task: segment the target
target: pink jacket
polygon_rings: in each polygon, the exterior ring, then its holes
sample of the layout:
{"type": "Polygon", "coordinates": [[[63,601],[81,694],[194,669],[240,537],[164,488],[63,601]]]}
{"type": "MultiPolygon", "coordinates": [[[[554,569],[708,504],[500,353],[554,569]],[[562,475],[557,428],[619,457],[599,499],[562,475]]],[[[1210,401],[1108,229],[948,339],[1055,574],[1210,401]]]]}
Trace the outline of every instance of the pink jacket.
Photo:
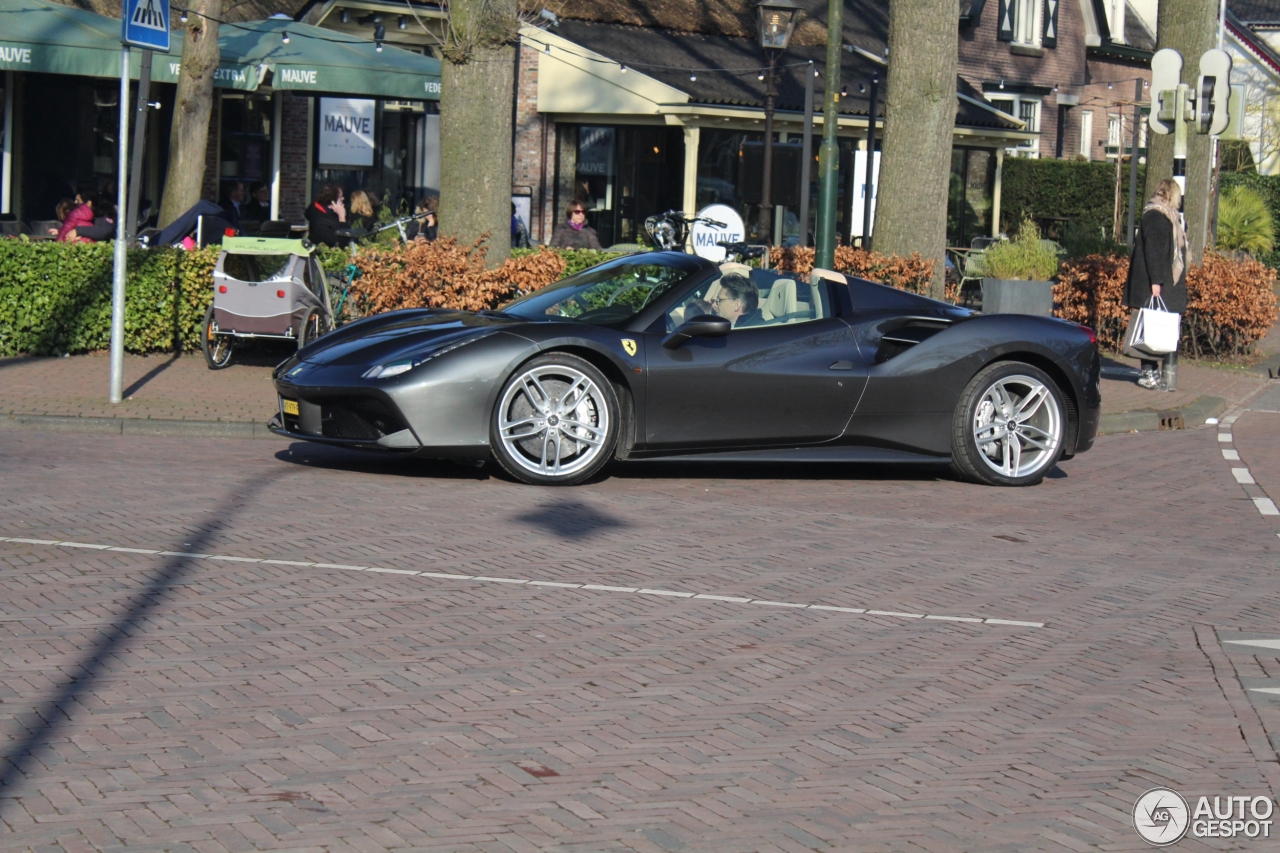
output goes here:
{"type": "MultiPolygon", "coordinates": [[[[59,230],[57,237],[58,242],[68,241],[68,232],[74,229],[90,226],[94,223],[94,213],[92,207],[88,204],[83,204],[73,209],[67,216],[59,230]]],[[[77,242],[93,242],[85,238],[78,237],[77,242]]]]}

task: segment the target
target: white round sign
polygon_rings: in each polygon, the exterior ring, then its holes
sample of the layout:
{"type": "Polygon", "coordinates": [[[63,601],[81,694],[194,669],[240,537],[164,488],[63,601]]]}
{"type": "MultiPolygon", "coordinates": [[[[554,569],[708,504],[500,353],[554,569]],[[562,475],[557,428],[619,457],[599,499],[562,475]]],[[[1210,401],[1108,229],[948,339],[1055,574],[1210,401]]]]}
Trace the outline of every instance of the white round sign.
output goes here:
{"type": "Polygon", "coordinates": [[[1175,791],[1162,787],[1152,789],[1144,793],[1136,802],[1133,811],[1133,821],[1135,828],[1143,839],[1154,846],[1167,846],[1179,841],[1187,832],[1189,821],[1189,811],[1186,801],[1175,791]]]}
{"type": "Polygon", "coordinates": [[[697,218],[705,218],[724,223],[723,227],[714,226],[704,222],[697,222],[692,226],[690,234],[694,253],[717,264],[725,260],[726,252],[722,246],[717,245],[718,241],[735,242],[743,242],[747,236],[742,218],[733,208],[723,204],[712,204],[697,212],[697,218]]]}

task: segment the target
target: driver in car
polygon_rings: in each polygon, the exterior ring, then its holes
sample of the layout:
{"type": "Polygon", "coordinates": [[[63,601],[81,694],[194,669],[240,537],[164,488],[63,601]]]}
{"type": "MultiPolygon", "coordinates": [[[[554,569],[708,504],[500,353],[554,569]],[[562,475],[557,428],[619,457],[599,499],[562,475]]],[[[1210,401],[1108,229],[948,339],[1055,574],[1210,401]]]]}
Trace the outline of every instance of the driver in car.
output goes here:
{"type": "Polygon", "coordinates": [[[720,291],[712,302],[717,314],[731,322],[734,328],[739,328],[763,325],[764,319],[759,307],[759,291],[751,281],[741,275],[729,274],[720,279],[720,291]]]}

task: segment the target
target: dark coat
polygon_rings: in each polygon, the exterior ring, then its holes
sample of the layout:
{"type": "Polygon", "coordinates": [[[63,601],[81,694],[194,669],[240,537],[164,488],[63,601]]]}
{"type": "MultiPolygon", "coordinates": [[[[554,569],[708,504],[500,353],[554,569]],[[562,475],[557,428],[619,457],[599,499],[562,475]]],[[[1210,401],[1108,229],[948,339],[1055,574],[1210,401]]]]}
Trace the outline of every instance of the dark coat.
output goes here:
{"type": "Polygon", "coordinates": [[[347,245],[349,241],[347,237],[338,236],[337,231],[346,229],[350,226],[340,221],[336,213],[328,209],[323,210],[313,203],[306,209],[305,216],[309,225],[309,239],[314,244],[321,244],[331,247],[347,245]]]}
{"type": "Polygon", "coordinates": [[[1171,285],[1175,242],[1173,225],[1160,211],[1150,210],[1143,214],[1135,242],[1125,288],[1124,304],[1131,308],[1146,308],[1151,298],[1151,284],[1162,285],[1161,297],[1169,310],[1176,313],[1185,313],[1187,301],[1186,272],[1185,265],[1179,280],[1171,285]]]}
{"type": "Polygon", "coordinates": [[[591,226],[586,225],[580,230],[576,230],[566,222],[556,225],[549,245],[558,248],[581,249],[598,249],[602,248],[596,233],[591,226]]]}

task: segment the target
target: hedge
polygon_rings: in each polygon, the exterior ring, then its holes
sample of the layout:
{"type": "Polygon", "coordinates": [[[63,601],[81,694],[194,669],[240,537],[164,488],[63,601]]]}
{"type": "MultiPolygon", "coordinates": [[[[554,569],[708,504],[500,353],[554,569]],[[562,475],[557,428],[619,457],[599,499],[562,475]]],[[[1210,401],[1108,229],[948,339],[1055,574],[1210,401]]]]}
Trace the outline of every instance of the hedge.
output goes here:
{"type": "MultiPolygon", "coordinates": [[[[109,347],[114,244],[107,242],[92,244],[59,243],[12,238],[0,240],[0,356],[27,355],[56,356],[105,350],[109,347]]],[[[216,246],[193,252],[166,248],[129,251],[127,261],[125,335],[125,350],[132,353],[195,351],[199,349],[199,329],[212,295],[212,272],[220,249],[216,246]]],[[[567,275],[614,256],[603,252],[559,250],[567,275]]],[[[320,264],[329,272],[340,272],[351,262],[349,249],[319,249],[320,264]]],[[[360,249],[361,256],[388,251],[382,246],[360,249]]],[[[512,254],[527,256],[535,252],[525,251],[512,254]]]]}
{"type": "MultiPolygon", "coordinates": [[[[1255,343],[1269,331],[1277,319],[1276,273],[1255,259],[1238,260],[1210,252],[1202,264],[1190,266],[1187,275],[1188,303],[1182,321],[1180,351],[1189,356],[1238,358],[1251,352],[1255,343]]],[[[1128,257],[1096,255],[1063,264],[1054,291],[1056,316],[1092,327],[1097,331],[1100,345],[1112,350],[1120,350],[1130,311],[1122,302],[1129,263],[1128,257]]]]}
{"type": "MultiPolygon", "coordinates": [[[[1093,162],[1070,160],[1006,158],[1003,163],[1001,214],[1001,228],[1011,234],[1024,218],[1036,219],[1046,216],[1073,217],[1075,228],[1091,236],[1112,235],[1115,199],[1116,168],[1114,162],[1093,162]]],[[[1128,180],[1128,164],[1122,169],[1122,217],[1127,216],[1128,180]]],[[[1138,193],[1141,204],[1145,175],[1145,165],[1139,165],[1138,193]]]]}

